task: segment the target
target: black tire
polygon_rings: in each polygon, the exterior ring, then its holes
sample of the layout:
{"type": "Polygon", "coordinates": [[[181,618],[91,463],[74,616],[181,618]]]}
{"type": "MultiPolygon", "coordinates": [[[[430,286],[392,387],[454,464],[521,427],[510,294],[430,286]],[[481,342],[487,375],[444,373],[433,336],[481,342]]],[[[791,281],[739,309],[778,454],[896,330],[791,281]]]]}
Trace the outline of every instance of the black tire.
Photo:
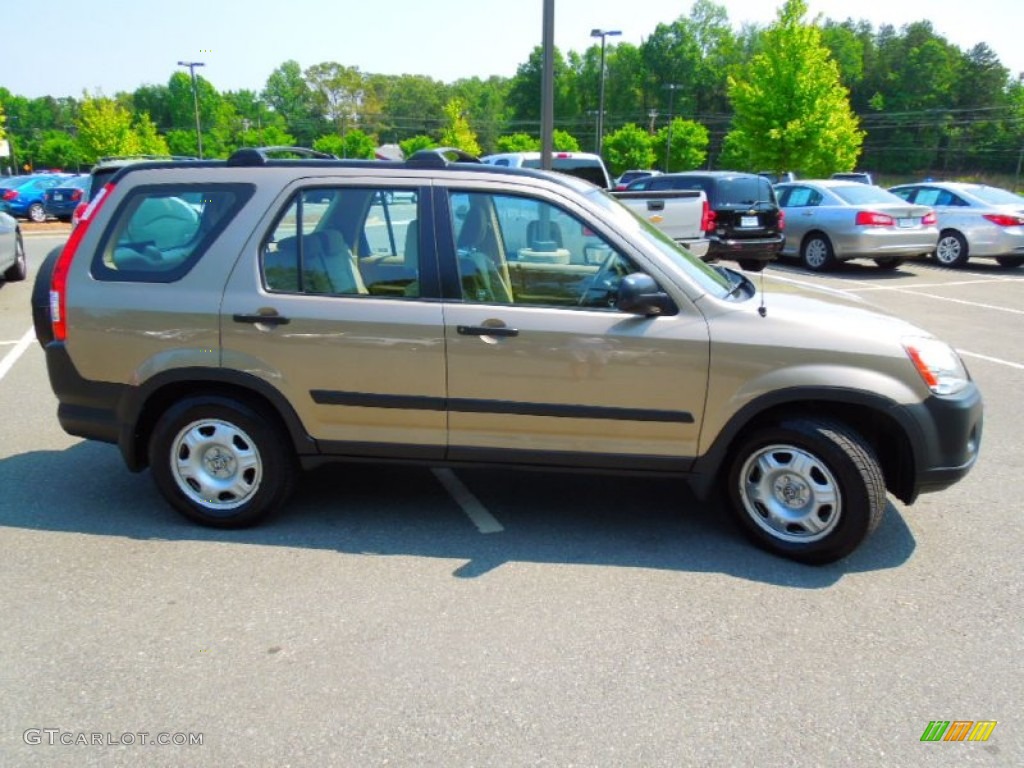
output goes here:
{"type": "Polygon", "coordinates": [[[800,252],[801,263],[806,269],[816,272],[823,272],[833,269],[836,265],[833,247],[828,237],[820,233],[815,233],[808,236],[802,244],[800,252]]]}
{"type": "Polygon", "coordinates": [[[969,248],[966,240],[962,234],[955,230],[943,230],[940,235],[936,248],[933,254],[935,259],[940,265],[953,268],[960,268],[967,264],[969,257],[969,248]]]}
{"type": "Polygon", "coordinates": [[[174,508],[196,523],[219,528],[238,528],[251,526],[284,505],[292,490],[296,473],[294,456],[290,450],[291,441],[275,423],[265,418],[247,404],[223,396],[198,396],[181,400],[165,411],[156,424],[149,443],[150,467],[157,487],[174,508]]]}
{"type": "Polygon", "coordinates": [[[36,223],[41,223],[46,221],[47,216],[44,208],[41,203],[34,203],[29,206],[27,213],[29,219],[36,223]]]}
{"type": "Polygon", "coordinates": [[[26,279],[28,270],[27,267],[27,258],[22,237],[20,232],[16,232],[15,237],[15,262],[4,273],[3,277],[5,281],[10,282],[22,281],[26,279]]]}
{"type": "Polygon", "coordinates": [[[856,433],[838,422],[796,418],[757,431],[745,438],[734,452],[728,474],[727,487],[733,511],[742,529],[759,546],[773,553],[807,564],[828,564],[848,555],[879,525],[887,504],[884,477],[872,448],[856,433]]]}
{"type": "Polygon", "coordinates": [[[1007,268],[1016,268],[1024,264],[1024,257],[1020,256],[1001,256],[996,258],[997,263],[1001,266],[1007,268]]]}
{"type": "Polygon", "coordinates": [[[739,259],[738,262],[739,266],[745,271],[754,272],[759,272],[764,270],[767,264],[767,260],[757,259],[739,259]]]}
{"type": "Polygon", "coordinates": [[[897,269],[905,263],[905,259],[901,257],[882,257],[874,259],[874,260],[878,268],[885,271],[892,271],[897,269]]]}

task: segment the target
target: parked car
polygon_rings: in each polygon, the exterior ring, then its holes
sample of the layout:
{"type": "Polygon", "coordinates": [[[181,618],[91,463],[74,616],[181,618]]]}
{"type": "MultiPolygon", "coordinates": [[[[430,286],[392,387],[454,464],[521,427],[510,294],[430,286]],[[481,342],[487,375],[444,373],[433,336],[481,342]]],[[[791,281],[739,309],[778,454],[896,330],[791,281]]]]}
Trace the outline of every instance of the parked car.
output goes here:
{"type": "Polygon", "coordinates": [[[757,174],[769,180],[774,185],[786,182],[796,181],[798,176],[793,172],[780,172],[762,171],[757,174]]]}
{"type": "Polygon", "coordinates": [[[27,262],[23,239],[18,222],[10,215],[0,212],[0,280],[11,282],[24,280],[27,275],[27,262]]]}
{"type": "MultiPolygon", "coordinates": [[[[552,156],[552,170],[584,179],[606,190],[612,189],[613,185],[610,175],[601,156],[596,154],[581,152],[555,152],[552,156]]],[[[479,159],[485,163],[503,167],[541,169],[542,160],[540,152],[512,152],[489,155],[479,159]]]]}
{"type": "Polygon", "coordinates": [[[63,174],[46,173],[31,175],[24,181],[15,186],[9,187],[0,194],[0,210],[16,217],[27,218],[35,222],[42,222],[46,220],[46,215],[43,205],[43,197],[46,190],[62,182],[67,176],[63,174]]]}
{"type": "Polygon", "coordinates": [[[721,487],[741,527],[763,548],[811,564],[833,561],[853,551],[882,520],[888,490],[910,505],[921,492],[942,490],[966,475],[975,462],[982,432],[982,397],[954,349],[912,325],[831,293],[768,281],[761,287],[739,272],[701,262],[592,184],[565,175],[460,161],[426,150],[401,163],[315,159],[274,160],[269,149],[244,149],[223,162],[134,164],[123,169],[95,196],[53,267],[35,280],[50,317],[34,313],[62,428],[73,435],[117,444],[129,469],[149,468],[167,502],[195,522],[224,528],[251,525],[282,507],[299,478],[298,467],[352,459],[626,472],[687,477],[701,499],[721,487]],[[150,207],[173,199],[199,206],[195,220],[184,216],[152,238],[150,207]],[[392,215],[387,193],[418,191],[415,215],[392,215]],[[555,249],[531,245],[531,234],[539,233],[555,249]]]}
{"type": "Polygon", "coordinates": [[[924,256],[934,250],[939,234],[935,212],[930,207],[911,204],[880,187],[842,180],[810,180],[778,185],[776,189],[787,220],[787,240],[782,255],[799,258],[803,266],[812,271],[823,271],[833,268],[840,262],[855,259],[872,259],[882,269],[896,269],[909,258],[924,256]]]}
{"type": "Polygon", "coordinates": [[[710,213],[705,222],[708,248],[705,258],[709,260],[734,259],[747,271],[759,271],[780,252],[785,241],[785,219],[770,181],[758,175],[728,171],[692,171],[666,174],[636,181],[627,186],[627,191],[647,190],[652,192],[674,190],[703,190],[707,197],[710,213]]]}
{"type": "Polygon", "coordinates": [[[620,175],[615,181],[614,185],[614,189],[618,191],[625,190],[630,183],[639,179],[661,175],[662,172],[657,170],[627,170],[620,175]]]}
{"type": "Polygon", "coordinates": [[[935,260],[944,266],[964,267],[970,258],[993,258],[1002,266],[1012,268],[1024,265],[1024,198],[1007,190],[982,184],[950,182],[923,182],[892,187],[891,191],[902,199],[935,208],[940,234],[934,253],[935,260]]]}
{"type": "Polygon", "coordinates": [[[830,178],[836,180],[850,181],[863,184],[870,185],[874,184],[873,178],[871,174],[867,172],[840,172],[832,174],[830,178]]]}
{"type": "Polygon", "coordinates": [[[43,206],[45,214],[61,221],[70,221],[76,208],[84,199],[90,184],[90,175],[76,175],[68,177],[55,186],[45,190],[43,197],[43,206]]]}

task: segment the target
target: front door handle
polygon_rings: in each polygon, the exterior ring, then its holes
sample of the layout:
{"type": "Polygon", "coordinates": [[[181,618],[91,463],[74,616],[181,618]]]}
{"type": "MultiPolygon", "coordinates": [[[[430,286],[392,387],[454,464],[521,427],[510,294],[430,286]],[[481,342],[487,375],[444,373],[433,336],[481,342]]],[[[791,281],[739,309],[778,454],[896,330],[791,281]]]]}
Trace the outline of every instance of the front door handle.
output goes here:
{"type": "Polygon", "coordinates": [[[290,323],[290,318],[285,317],[277,314],[263,314],[257,313],[255,314],[233,314],[233,320],[239,323],[262,324],[273,326],[280,325],[284,325],[290,323]]]}
{"type": "Polygon", "coordinates": [[[518,329],[501,326],[497,327],[485,326],[473,326],[459,325],[456,329],[459,335],[475,336],[516,337],[519,333],[518,329]]]}

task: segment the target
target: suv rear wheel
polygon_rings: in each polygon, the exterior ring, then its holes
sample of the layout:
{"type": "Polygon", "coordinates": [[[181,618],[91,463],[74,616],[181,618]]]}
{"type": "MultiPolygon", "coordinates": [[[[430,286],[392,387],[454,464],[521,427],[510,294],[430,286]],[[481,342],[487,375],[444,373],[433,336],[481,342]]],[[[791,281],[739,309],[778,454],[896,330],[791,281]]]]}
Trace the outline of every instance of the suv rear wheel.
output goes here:
{"type": "Polygon", "coordinates": [[[753,433],[739,447],[734,456],[728,478],[728,489],[733,509],[741,526],[754,542],[770,551],[804,563],[819,564],[833,562],[852,552],[864,538],[878,526],[886,507],[886,493],[883,475],[872,450],[860,436],[838,423],[803,419],[794,419],[753,433]]]}
{"type": "Polygon", "coordinates": [[[170,407],[158,421],[149,443],[149,462],[156,484],[167,500],[186,517],[205,525],[222,528],[238,528],[254,524],[283,504],[291,492],[295,474],[293,458],[287,448],[291,443],[276,426],[247,405],[226,397],[206,396],[185,399],[170,407]]]}

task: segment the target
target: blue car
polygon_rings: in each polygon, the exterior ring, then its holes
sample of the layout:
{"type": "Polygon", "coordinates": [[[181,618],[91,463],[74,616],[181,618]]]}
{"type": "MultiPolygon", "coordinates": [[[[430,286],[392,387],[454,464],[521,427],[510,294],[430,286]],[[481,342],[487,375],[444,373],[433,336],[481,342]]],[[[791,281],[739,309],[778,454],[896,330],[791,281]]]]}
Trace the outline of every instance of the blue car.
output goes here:
{"type": "Polygon", "coordinates": [[[16,217],[27,218],[35,222],[42,222],[46,220],[46,213],[43,206],[43,195],[46,190],[60,183],[68,176],[64,174],[36,174],[24,178],[25,180],[4,190],[0,196],[0,210],[16,217]]]}
{"type": "Polygon", "coordinates": [[[71,221],[72,217],[77,206],[86,199],[90,183],[90,175],[77,175],[68,177],[57,185],[45,190],[43,204],[46,215],[56,218],[61,221],[71,221]]]}

